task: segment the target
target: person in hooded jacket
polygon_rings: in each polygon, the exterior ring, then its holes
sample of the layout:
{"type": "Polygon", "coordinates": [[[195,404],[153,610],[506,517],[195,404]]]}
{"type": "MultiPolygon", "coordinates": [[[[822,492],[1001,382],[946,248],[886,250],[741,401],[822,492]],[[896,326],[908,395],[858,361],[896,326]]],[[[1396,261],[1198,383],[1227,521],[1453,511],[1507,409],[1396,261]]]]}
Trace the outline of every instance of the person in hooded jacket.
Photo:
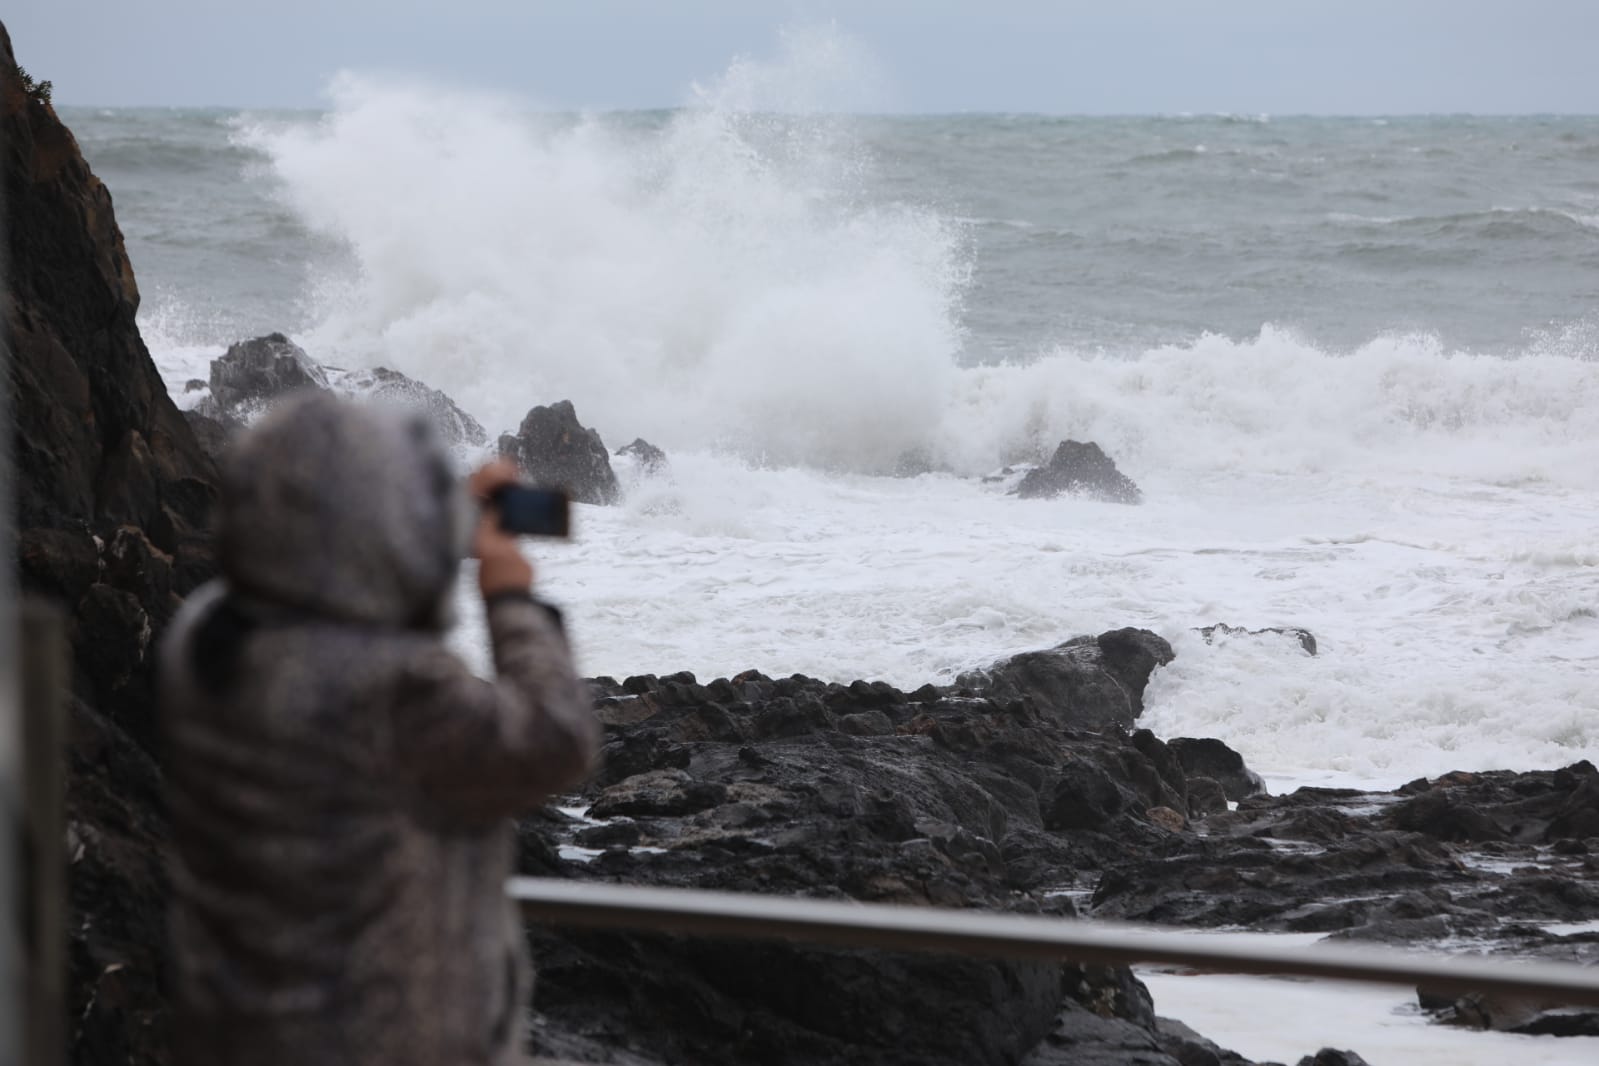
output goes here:
{"type": "Polygon", "coordinates": [[[286,403],[242,436],[223,465],[218,538],[221,579],[191,595],[163,645],[161,719],[169,756],[169,805],[175,837],[172,919],[175,1060],[185,1066],[380,1063],[386,1066],[511,1063],[521,1057],[530,976],[518,919],[504,892],[513,841],[509,819],[584,778],[596,753],[597,728],[587,687],[577,678],[557,614],[531,597],[532,569],[497,523],[488,498],[516,472],[502,461],[482,468],[462,487],[422,421],[317,394],[286,403]],[[481,680],[448,650],[443,639],[458,566],[469,542],[478,568],[496,676],[481,680]]]}

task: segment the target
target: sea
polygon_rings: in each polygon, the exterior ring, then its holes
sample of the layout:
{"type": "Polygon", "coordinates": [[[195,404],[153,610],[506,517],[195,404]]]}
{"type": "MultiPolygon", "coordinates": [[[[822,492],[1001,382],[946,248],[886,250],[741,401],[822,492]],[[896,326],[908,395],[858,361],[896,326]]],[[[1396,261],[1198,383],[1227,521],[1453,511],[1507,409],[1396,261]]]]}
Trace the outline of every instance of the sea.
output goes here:
{"type": "MultiPolygon", "coordinates": [[[[583,671],[618,676],[691,670],[703,680],[743,671],[936,684],[1010,654],[1125,625],[1156,630],[1177,654],[1150,682],[1143,723],[1160,735],[1221,737],[1278,791],[1308,784],[1385,788],[1453,770],[1553,768],[1599,753],[1599,117],[1171,115],[1124,117],[846,115],[752,105],[731,75],[665,111],[572,115],[467,87],[341,75],[320,111],[60,109],[110,191],[143,295],[138,324],[177,402],[232,341],[280,330],[330,366],[390,366],[445,391],[497,436],[536,405],[567,399],[613,450],[640,436],[668,452],[669,468],[652,476],[618,459],[625,495],[614,507],[578,506],[571,542],[528,542],[544,593],[563,604],[583,671]],[[1018,473],[1068,439],[1097,442],[1144,491],[1142,505],[1011,496],[1018,473]],[[1308,628],[1318,654],[1274,634],[1204,639],[1198,628],[1308,628]]],[[[1251,1055],[1308,1054],[1310,1013],[1333,1023],[1327,1039],[1384,1062],[1588,1061],[1593,1047],[1430,1028],[1383,989],[1333,1018],[1303,983],[1150,975],[1160,1009],[1251,1055]],[[1259,1005],[1286,997],[1321,1005],[1287,1028],[1261,1022],[1259,1005]]],[[[481,664],[484,634],[465,574],[460,649],[481,664]]]]}

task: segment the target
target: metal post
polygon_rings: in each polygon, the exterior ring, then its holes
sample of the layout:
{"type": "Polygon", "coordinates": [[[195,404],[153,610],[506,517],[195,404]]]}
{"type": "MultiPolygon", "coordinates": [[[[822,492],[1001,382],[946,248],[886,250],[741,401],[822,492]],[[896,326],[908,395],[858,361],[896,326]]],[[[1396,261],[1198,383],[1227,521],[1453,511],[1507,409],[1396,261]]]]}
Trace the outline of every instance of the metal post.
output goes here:
{"type": "Polygon", "coordinates": [[[26,970],[23,954],[23,881],[22,734],[22,719],[17,681],[17,656],[15,621],[15,597],[11,595],[9,575],[0,571],[0,658],[0,1066],[23,1066],[22,1025],[26,970]]]}
{"type": "Polygon", "coordinates": [[[59,1066],[65,1062],[66,1005],[64,996],[66,909],[62,766],[63,702],[68,683],[68,659],[64,619],[56,608],[37,601],[26,601],[23,606],[21,632],[24,808],[23,812],[24,950],[27,977],[23,1023],[25,1060],[30,1066],[59,1066]]]}

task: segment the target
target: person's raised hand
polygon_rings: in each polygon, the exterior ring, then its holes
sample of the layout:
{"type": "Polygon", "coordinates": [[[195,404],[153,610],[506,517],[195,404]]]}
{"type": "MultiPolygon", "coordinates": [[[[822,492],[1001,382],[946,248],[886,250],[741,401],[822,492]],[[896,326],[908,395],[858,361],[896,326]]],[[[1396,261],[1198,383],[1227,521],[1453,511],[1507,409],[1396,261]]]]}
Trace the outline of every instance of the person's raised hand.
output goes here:
{"type": "Polygon", "coordinates": [[[534,575],[532,566],[522,555],[514,536],[500,529],[498,509],[491,502],[491,495],[500,488],[517,483],[519,479],[516,467],[508,460],[498,459],[485,464],[468,478],[468,490],[481,506],[481,513],[473,543],[473,555],[480,561],[479,583],[482,594],[486,597],[503,592],[524,592],[530,590],[534,575]]]}

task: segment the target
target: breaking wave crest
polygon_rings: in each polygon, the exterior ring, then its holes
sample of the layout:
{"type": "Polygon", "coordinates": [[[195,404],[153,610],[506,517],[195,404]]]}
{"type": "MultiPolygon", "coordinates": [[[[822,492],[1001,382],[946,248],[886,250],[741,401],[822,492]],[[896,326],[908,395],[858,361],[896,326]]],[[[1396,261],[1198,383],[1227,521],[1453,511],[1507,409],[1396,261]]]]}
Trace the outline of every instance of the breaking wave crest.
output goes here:
{"type": "Polygon", "coordinates": [[[1599,483],[1599,347],[1591,327],[1534,343],[1514,358],[1448,350],[1431,335],[1380,336],[1351,352],[1329,352],[1269,324],[1252,339],[1205,335],[1184,344],[1128,353],[1051,350],[1023,365],[963,366],[961,309],[970,274],[969,222],[889,195],[848,119],[816,112],[805,86],[848,83],[864,61],[832,35],[793,36],[776,62],[739,61],[688,108],[663,114],[574,118],[534,114],[514,99],[344,76],[332,88],[332,109],[316,121],[257,121],[240,126],[237,141],[264,156],[286,202],[313,233],[342,242],[352,262],[325,277],[306,346],[331,363],[388,364],[446,390],[494,431],[512,428],[531,405],[567,398],[609,440],[644,436],[668,448],[729,452],[751,463],[882,473],[916,460],[967,475],[1041,456],[1062,438],[1096,439],[1135,475],[1397,469],[1491,480],[1599,483]]]}

